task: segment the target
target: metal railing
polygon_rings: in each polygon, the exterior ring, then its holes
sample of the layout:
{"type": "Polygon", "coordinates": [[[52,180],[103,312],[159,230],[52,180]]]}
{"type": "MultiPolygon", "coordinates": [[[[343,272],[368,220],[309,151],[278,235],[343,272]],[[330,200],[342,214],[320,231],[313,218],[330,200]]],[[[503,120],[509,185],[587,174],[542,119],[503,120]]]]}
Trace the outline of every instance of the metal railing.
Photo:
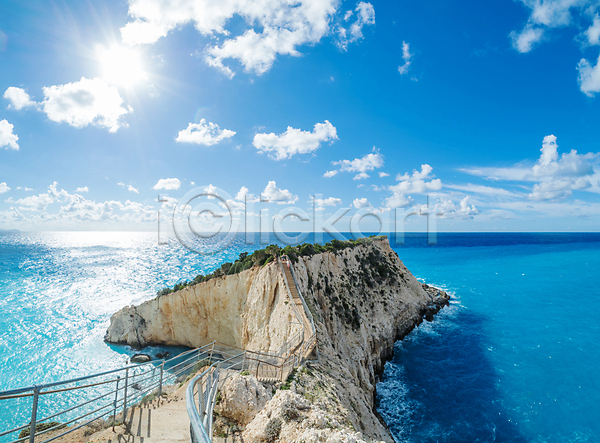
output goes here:
{"type": "Polygon", "coordinates": [[[0,423],[0,441],[8,443],[43,441],[48,442],[58,439],[82,427],[101,419],[114,427],[116,423],[126,423],[128,410],[152,394],[160,397],[164,385],[173,383],[181,377],[192,372],[208,358],[208,365],[215,345],[210,344],[200,348],[188,351],[168,360],[159,360],[120,368],[74,379],[3,391],[0,392],[0,408],[15,411],[12,423],[0,423]],[[30,406],[28,416],[20,412],[30,406]]]}
{"type": "Polygon", "coordinates": [[[192,378],[187,388],[186,407],[191,423],[190,429],[192,442],[212,442],[212,417],[217,391],[224,381],[236,371],[246,371],[260,379],[285,381],[316,343],[316,333],[313,318],[299,289],[293,269],[290,263],[291,274],[306,315],[311,325],[311,331],[305,331],[305,321],[295,304],[283,266],[278,259],[295,317],[302,327],[274,353],[244,350],[215,341],[199,348],[187,351],[168,360],[159,360],[133,365],[69,380],[4,391],[0,391],[0,409],[21,411],[29,406],[30,415],[14,414],[13,423],[0,423],[0,442],[17,443],[28,441],[46,443],[62,437],[82,427],[102,419],[105,425],[112,426],[122,423],[127,426],[128,411],[132,411],[132,407],[155,396],[161,397],[165,385],[186,382],[189,377],[203,369],[201,373],[192,378]],[[23,402],[32,402],[24,407],[23,402]],[[197,395],[197,406],[194,400],[197,395]]]}

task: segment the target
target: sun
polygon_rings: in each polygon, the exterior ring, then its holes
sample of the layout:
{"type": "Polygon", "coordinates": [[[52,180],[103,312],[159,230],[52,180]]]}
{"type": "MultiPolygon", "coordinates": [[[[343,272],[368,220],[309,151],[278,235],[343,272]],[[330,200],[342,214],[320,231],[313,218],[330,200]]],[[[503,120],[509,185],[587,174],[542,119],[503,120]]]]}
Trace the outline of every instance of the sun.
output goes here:
{"type": "Polygon", "coordinates": [[[108,48],[99,45],[96,49],[98,59],[102,68],[102,76],[107,82],[129,87],[138,82],[146,77],[142,63],[138,52],[131,48],[116,46],[108,48]]]}

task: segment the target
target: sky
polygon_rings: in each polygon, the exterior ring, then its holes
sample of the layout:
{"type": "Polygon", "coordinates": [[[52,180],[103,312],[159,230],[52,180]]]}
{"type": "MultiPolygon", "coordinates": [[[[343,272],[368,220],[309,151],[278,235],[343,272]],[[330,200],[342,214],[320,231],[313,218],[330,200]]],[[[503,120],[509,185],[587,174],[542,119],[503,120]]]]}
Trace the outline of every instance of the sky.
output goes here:
{"type": "MultiPolygon", "coordinates": [[[[0,229],[41,230],[156,230],[159,211],[166,222],[183,197],[217,189],[236,221],[251,206],[250,217],[265,209],[270,217],[297,209],[332,220],[343,214],[335,226],[346,233],[355,214],[361,214],[357,226],[366,231],[392,222],[394,214],[404,214],[407,230],[424,230],[428,221],[418,213],[436,213],[439,231],[600,231],[600,0],[448,0],[412,1],[258,0],[212,1],[206,0],[32,1],[2,0],[0,10],[0,229]]],[[[285,221],[288,230],[305,230],[290,216],[285,221]]]]}

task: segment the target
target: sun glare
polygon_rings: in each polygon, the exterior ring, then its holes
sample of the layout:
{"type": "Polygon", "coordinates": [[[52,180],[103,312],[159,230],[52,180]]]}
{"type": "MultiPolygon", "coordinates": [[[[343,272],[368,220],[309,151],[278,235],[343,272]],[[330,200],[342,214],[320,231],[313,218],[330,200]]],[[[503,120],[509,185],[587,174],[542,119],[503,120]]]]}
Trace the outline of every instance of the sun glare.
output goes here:
{"type": "Polygon", "coordinates": [[[102,67],[102,77],[110,83],[126,86],[130,86],[139,81],[145,78],[145,73],[140,58],[139,53],[132,48],[118,47],[105,48],[100,45],[97,49],[98,59],[102,67]]]}

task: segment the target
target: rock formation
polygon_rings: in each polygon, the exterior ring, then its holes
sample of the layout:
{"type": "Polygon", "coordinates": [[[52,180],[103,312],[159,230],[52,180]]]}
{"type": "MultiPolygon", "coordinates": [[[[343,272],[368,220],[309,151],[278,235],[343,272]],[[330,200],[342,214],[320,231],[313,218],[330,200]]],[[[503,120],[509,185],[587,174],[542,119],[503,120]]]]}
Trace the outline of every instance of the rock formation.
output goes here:
{"type": "MultiPolygon", "coordinates": [[[[293,374],[285,384],[269,388],[280,388],[264,406],[239,411],[239,424],[243,431],[244,441],[331,442],[393,441],[391,434],[375,410],[376,382],[386,360],[392,356],[394,343],[401,339],[426,318],[430,320],[439,309],[448,303],[448,296],[443,292],[419,283],[403,264],[385,237],[364,240],[342,250],[292,258],[298,285],[314,318],[317,331],[318,361],[308,362],[293,374]]],[[[235,275],[214,279],[145,303],[137,307],[126,307],[113,316],[106,337],[108,341],[137,345],[154,344],[171,344],[198,346],[214,340],[251,349],[277,349],[293,332],[292,313],[285,303],[285,288],[280,269],[275,262],[260,268],[256,267],[235,275]]],[[[244,396],[243,389],[231,389],[221,392],[231,417],[235,417],[234,404],[244,396]]]]}

